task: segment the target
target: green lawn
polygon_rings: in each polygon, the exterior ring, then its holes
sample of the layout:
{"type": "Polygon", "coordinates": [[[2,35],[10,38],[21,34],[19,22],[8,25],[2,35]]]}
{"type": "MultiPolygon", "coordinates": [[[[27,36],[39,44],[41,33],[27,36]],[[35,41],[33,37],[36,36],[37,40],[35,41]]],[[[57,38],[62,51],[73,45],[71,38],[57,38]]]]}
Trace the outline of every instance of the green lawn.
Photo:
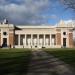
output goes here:
{"type": "Polygon", "coordinates": [[[28,65],[30,61],[31,55],[31,50],[27,49],[0,49],[0,75],[20,75],[24,74],[25,75],[27,72],[28,65]]]}
{"type": "Polygon", "coordinates": [[[70,64],[70,66],[72,66],[75,70],[75,49],[67,48],[63,48],[61,49],[44,49],[46,52],[52,55],[53,55],[63,61],[68,64],[70,64]]]}
{"type": "MultiPolygon", "coordinates": [[[[31,57],[31,49],[0,49],[0,75],[24,75],[22,74],[26,75],[28,67],[31,57]]],[[[65,63],[70,64],[75,70],[75,49],[61,48],[63,49],[58,48],[60,49],[57,48],[55,49],[42,49],[45,51],[49,53],[50,54],[54,55],[54,56],[59,58],[59,59],[64,61],[65,63]]]]}

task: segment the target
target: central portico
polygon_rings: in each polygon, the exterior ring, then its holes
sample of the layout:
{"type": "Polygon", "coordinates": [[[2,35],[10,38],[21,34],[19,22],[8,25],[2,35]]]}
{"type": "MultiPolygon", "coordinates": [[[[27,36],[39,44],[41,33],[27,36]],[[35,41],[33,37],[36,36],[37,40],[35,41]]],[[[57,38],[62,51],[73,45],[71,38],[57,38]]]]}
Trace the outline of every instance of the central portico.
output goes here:
{"type": "Polygon", "coordinates": [[[24,27],[26,29],[20,31],[20,30],[17,30],[15,33],[17,34],[15,35],[17,40],[15,40],[16,41],[15,44],[17,48],[17,46],[21,48],[21,47],[24,47],[24,48],[44,48],[44,47],[47,47],[47,48],[54,47],[56,45],[56,35],[55,35],[55,32],[53,31],[54,28],[52,29],[51,27],[51,31],[49,30],[49,27],[46,26],[40,27],[39,26],[36,26],[34,27],[34,26],[31,26],[31,27],[30,26],[28,26],[28,29],[27,26],[24,27]],[[46,29],[44,30],[44,28],[46,29]],[[31,28],[31,27],[33,27],[31,28]],[[36,28],[35,28],[36,27],[36,28]],[[53,31],[53,32],[52,31],[53,31]],[[53,33],[53,34],[52,34],[53,33]]]}

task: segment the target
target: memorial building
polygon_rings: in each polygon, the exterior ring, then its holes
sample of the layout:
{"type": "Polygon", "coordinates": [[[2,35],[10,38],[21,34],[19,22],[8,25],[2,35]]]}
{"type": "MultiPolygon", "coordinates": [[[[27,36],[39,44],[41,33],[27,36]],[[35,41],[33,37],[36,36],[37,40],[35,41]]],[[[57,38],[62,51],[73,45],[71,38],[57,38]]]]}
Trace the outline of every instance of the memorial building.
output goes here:
{"type": "Polygon", "coordinates": [[[71,48],[75,47],[75,29],[74,25],[75,26],[73,22],[65,23],[62,19],[58,24],[54,25],[35,25],[37,26],[33,25],[29,26],[30,25],[19,25],[9,24],[7,20],[5,18],[4,22],[0,23],[0,47],[4,47],[19,48],[63,48],[61,47],[67,48],[71,48]]]}

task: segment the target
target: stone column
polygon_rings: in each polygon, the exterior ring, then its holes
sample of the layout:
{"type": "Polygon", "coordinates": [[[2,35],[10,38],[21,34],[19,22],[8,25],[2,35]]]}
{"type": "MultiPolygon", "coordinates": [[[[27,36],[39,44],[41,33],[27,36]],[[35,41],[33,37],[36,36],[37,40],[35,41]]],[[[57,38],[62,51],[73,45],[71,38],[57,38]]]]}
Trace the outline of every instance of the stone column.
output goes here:
{"type": "Polygon", "coordinates": [[[1,45],[1,32],[0,34],[0,47],[1,45]]]}
{"type": "Polygon", "coordinates": [[[45,33],[44,35],[44,48],[45,46],[45,33]]]}
{"type": "Polygon", "coordinates": [[[24,41],[26,47],[26,33],[25,35],[25,40],[24,41]]]}
{"type": "Polygon", "coordinates": [[[50,47],[52,43],[51,40],[52,42],[51,37],[51,33],[50,36],[50,47]]]}
{"type": "Polygon", "coordinates": [[[18,34],[18,44],[20,47],[20,34],[18,34]]]}
{"type": "Polygon", "coordinates": [[[33,46],[33,34],[31,34],[31,46],[33,46]]]}
{"type": "Polygon", "coordinates": [[[37,45],[39,48],[39,34],[37,34],[37,45]]]}

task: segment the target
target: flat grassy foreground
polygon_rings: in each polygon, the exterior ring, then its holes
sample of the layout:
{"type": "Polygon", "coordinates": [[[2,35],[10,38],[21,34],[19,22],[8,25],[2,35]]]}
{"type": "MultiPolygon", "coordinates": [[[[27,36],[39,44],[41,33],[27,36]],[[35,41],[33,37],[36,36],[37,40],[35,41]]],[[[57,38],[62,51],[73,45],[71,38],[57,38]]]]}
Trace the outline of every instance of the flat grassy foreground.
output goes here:
{"type": "MultiPolygon", "coordinates": [[[[0,75],[26,75],[29,63],[30,63],[31,55],[31,49],[0,49],[0,75]]],[[[61,48],[63,49],[42,49],[48,53],[53,55],[66,63],[69,64],[75,69],[75,49],[61,48]]]]}
{"type": "Polygon", "coordinates": [[[27,49],[0,49],[0,75],[20,75],[24,74],[25,75],[27,72],[28,66],[30,61],[31,55],[31,50],[27,49]]]}
{"type": "Polygon", "coordinates": [[[53,55],[63,61],[68,64],[70,64],[70,66],[74,68],[75,71],[75,49],[69,48],[63,48],[61,49],[44,49],[46,52],[52,55],[53,55]]]}

